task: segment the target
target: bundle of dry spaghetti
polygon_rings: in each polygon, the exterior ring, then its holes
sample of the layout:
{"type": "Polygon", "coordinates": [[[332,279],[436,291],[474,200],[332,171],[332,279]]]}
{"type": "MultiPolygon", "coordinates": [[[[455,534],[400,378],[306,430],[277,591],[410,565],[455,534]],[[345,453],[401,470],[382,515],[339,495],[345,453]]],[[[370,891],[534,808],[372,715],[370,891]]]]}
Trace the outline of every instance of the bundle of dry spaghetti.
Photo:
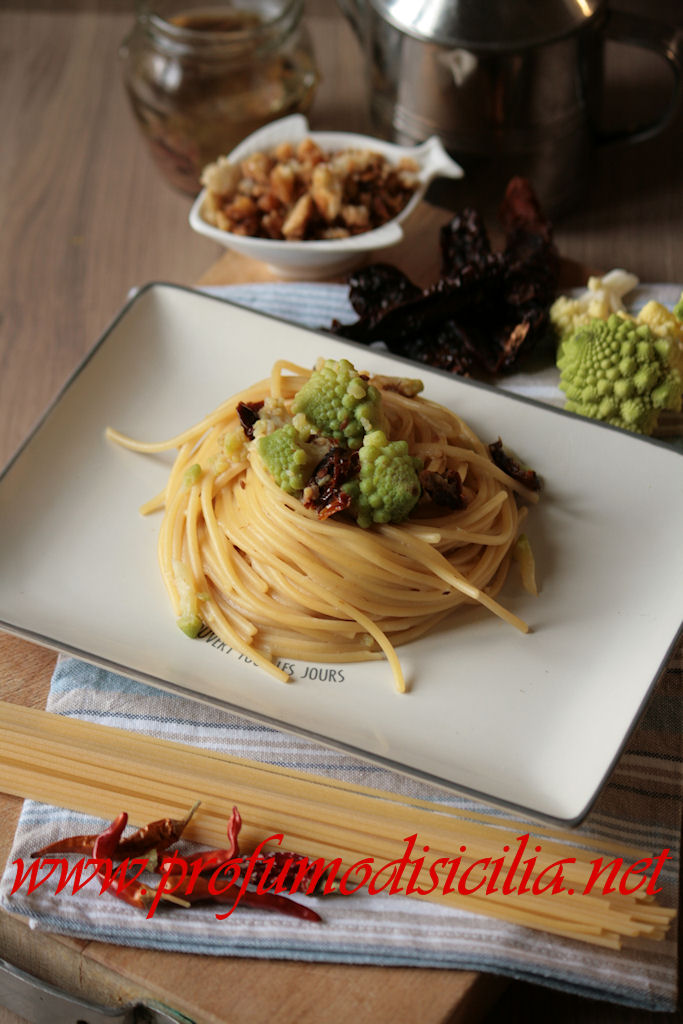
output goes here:
{"type": "Polygon", "coordinates": [[[554,828],[534,824],[526,857],[510,869],[506,894],[500,885],[486,888],[472,884],[469,892],[446,891],[445,880],[455,862],[462,873],[471,867],[470,883],[481,876],[477,863],[491,867],[530,830],[529,823],[499,816],[456,810],[441,803],[419,800],[269,765],[3,702],[0,706],[0,760],[2,788],[9,793],[110,820],[125,809],[132,825],[167,816],[182,817],[198,799],[202,802],[187,831],[187,838],[204,844],[224,846],[226,822],[233,804],[239,807],[244,823],[244,850],[280,833],[288,848],[311,859],[338,860],[347,869],[370,857],[381,866],[401,858],[406,849],[405,837],[416,836],[412,882],[424,892],[415,896],[535,929],[618,949],[626,938],[663,939],[675,914],[646,894],[643,875],[629,875],[628,866],[652,857],[652,853],[554,828]],[[624,867],[610,876],[612,885],[584,892],[595,858],[624,867]],[[563,860],[564,891],[556,892],[547,882],[531,890],[534,880],[552,877],[559,860],[563,860]],[[442,858],[443,870],[435,887],[434,865],[442,858]]]}
{"type": "Polygon", "coordinates": [[[372,377],[380,393],[388,437],[406,441],[410,452],[432,472],[459,474],[464,507],[456,509],[421,502],[408,521],[362,529],[344,515],[321,519],[316,510],[279,487],[262,462],[255,444],[246,444],[237,407],[271,404],[287,413],[293,398],[311,373],[290,363],[275,363],[271,377],[232,397],[199,423],[177,436],[159,443],[142,443],[109,429],[109,438],[138,452],[152,453],[178,449],[165,491],[142,508],[144,512],[165,508],[159,539],[159,562],[178,622],[203,622],[222,640],[280,679],[289,678],[275,663],[278,658],[348,662],[387,657],[399,691],[406,688],[395,648],[423,635],[462,604],[477,602],[525,633],[529,627],[495,600],[505,580],[526,507],[536,496],[497,466],[487,447],[455,413],[419,396],[401,392],[400,381],[372,377]]]}

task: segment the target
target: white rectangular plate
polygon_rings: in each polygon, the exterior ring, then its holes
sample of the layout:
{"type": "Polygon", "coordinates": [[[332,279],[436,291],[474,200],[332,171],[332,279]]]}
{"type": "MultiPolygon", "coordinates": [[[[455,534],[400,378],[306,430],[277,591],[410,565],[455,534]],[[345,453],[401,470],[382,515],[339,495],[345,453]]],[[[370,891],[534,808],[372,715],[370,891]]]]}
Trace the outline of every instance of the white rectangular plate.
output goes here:
{"type": "Polygon", "coordinates": [[[158,516],[140,517],[138,507],[164,485],[170,457],[137,455],[113,445],[103,435],[108,424],[140,439],[161,440],[194,423],[231,394],[266,375],[278,357],[311,366],[318,356],[350,358],[359,368],[406,375],[406,362],[172,285],[150,285],[126,306],[0,479],[0,627],[136,678],[309,736],[439,784],[565,822],[578,822],[589,808],[626,739],[680,627],[683,458],[662,445],[429,369],[420,370],[427,396],[458,411],[487,442],[500,436],[542,475],[546,487],[525,528],[533,544],[542,591],[538,599],[524,594],[513,573],[503,595],[504,603],[532,625],[526,636],[479,609],[466,610],[432,635],[399,651],[411,692],[397,695],[386,663],[332,665],[296,663],[292,685],[277,683],[237,654],[185,636],[177,628],[158,572],[156,552],[158,516]]]}

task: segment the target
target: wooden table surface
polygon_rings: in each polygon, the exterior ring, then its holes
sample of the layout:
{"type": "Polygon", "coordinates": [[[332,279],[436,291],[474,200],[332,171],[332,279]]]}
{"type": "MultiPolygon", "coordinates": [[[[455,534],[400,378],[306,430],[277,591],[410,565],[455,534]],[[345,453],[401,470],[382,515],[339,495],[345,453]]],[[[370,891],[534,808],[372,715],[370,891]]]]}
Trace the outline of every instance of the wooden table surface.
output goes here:
{"type": "MultiPolygon", "coordinates": [[[[190,200],[166,187],[152,165],[127,108],[117,64],[117,46],[133,22],[128,0],[4,0],[0,13],[0,225],[0,466],[4,464],[135,286],[153,280],[180,282],[263,279],[263,266],[233,259],[186,226],[190,200]]],[[[280,963],[156,953],[37,934],[5,913],[0,914],[0,956],[70,990],[108,1001],[152,995],[183,1011],[200,1024],[237,1019],[254,1024],[272,1018],[282,1023],[361,1021],[432,1024],[449,1021],[572,1021],[667,1022],[675,1017],[640,1013],[470,972],[280,963]]],[[[556,224],[556,239],[567,261],[594,268],[627,267],[645,281],[683,281],[683,116],[666,134],[646,146],[597,154],[591,188],[582,206],[556,224]]],[[[332,0],[310,0],[307,16],[324,76],[311,115],[312,126],[368,130],[357,42],[332,0]]],[[[0,698],[43,706],[55,654],[4,635],[0,640],[0,698]]],[[[656,60],[636,56],[610,65],[619,98],[612,105],[633,119],[660,99],[669,81],[656,60]]],[[[472,202],[490,216],[498,201],[480,181],[468,181],[435,198],[452,208],[472,202]]],[[[20,803],[0,795],[0,865],[7,859],[20,803]]],[[[435,251],[406,245],[403,264],[426,283],[436,270],[435,251]]],[[[621,0],[620,5],[681,21],[681,0],[621,0]]],[[[17,1020],[0,1007],[0,1024],[17,1020]]]]}

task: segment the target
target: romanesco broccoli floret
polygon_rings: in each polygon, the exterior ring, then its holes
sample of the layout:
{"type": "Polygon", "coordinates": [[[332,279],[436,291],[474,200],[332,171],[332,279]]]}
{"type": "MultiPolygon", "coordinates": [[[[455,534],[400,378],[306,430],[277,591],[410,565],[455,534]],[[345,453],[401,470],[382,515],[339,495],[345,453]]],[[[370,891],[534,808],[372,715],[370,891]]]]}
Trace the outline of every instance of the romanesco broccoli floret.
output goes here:
{"type": "Polygon", "coordinates": [[[406,519],[420,498],[421,490],[418,473],[423,467],[419,459],[410,455],[407,442],[403,440],[389,441],[383,431],[376,430],[366,434],[359,452],[360,469],[359,478],[344,485],[344,490],[352,497],[352,510],[359,525],[365,528],[374,523],[399,523],[406,519]]]}
{"type": "Polygon", "coordinates": [[[297,394],[292,404],[293,415],[303,414],[315,432],[343,443],[352,449],[360,448],[365,434],[379,426],[380,416],[380,392],[358,373],[348,360],[342,359],[338,361],[329,359],[317,368],[297,394]]]}
{"type": "Polygon", "coordinates": [[[286,492],[292,494],[302,491],[311,474],[314,463],[311,452],[292,423],[286,425],[260,437],[256,441],[259,454],[269,472],[277,484],[286,492]]]}
{"type": "Polygon", "coordinates": [[[579,329],[564,342],[557,360],[561,374],[559,386],[566,396],[565,409],[635,432],[648,435],[652,433],[660,411],[667,409],[679,409],[681,402],[681,377],[672,360],[672,341],[668,338],[657,338],[646,324],[637,324],[614,313],[605,320],[595,319],[579,329]]]}

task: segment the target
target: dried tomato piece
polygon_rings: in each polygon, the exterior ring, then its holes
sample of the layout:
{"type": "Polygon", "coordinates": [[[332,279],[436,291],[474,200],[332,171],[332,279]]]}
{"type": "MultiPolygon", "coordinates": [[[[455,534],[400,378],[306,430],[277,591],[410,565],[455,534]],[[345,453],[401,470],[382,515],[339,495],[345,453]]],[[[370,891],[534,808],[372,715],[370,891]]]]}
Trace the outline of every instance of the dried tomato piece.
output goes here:
{"type": "Polygon", "coordinates": [[[528,469],[523,469],[520,465],[504,448],[502,441],[499,437],[496,442],[490,443],[488,447],[493,463],[509,476],[532,491],[541,491],[541,480],[534,470],[528,469]]]}
{"type": "Polygon", "coordinates": [[[419,480],[424,494],[435,504],[446,507],[454,511],[462,509],[466,506],[466,501],[464,496],[461,478],[457,471],[451,470],[440,472],[429,470],[422,470],[419,475],[419,480]]]}
{"type": "Polygon", "coordinates": [[[349,290],[349,299],[355,311],[359,316],[373,319],[397,304],[418,297],[422,290],[416,285],[399,269],[387,263],[375,263],[356,271],[348,278],[349,290]]]}
{"type": "Polygon", "coordinates": [[[481,216],[468,207],[441,228],[439,236],[442,257],[439,281],[422,290],[397,269],[385,264],[370,265],[350,278],[350,299],[359,317],[356,322],[344,325],[332,323],[333,333],[365,344],[382,340],[392,353],[462,375],[488,376],[511,371],[546,333],[559,272],[559,257],[553,242],[551,223],[545,218],[529,182],[519,177],[510,180],[499,214],[507,238],[504,250],[492,252],[481,216]]]}
{"type": "Polygon", "coordinates": [[[316,509],[319,519],[325,519],[349,507],[351,503],[351,497],[342,490],[343,484],[359,474],[360,462],[358,452],[345,450],[336,445],[328,451],[319,462],[304,490],[303,501],[305,507],[316,509]]]}
{"type": "Polygon", "coordinates": [[[472,208],[465,208],[461,213],[457,214],[440,230],[439,239],[441,251],[441,276],[446,279],[456,276],[467,266],[473,264],[484,268],[492,256],[489,238],[480,214],[472,208]]]}
{"type": "Polygon", "coordinates": [[[245,435],[251,441],[254,436],[254,427],[259,418],[259,413],[264,404],[263,400],[258,402],[240,402],[237,407],[237,413],[245,435]]]}

